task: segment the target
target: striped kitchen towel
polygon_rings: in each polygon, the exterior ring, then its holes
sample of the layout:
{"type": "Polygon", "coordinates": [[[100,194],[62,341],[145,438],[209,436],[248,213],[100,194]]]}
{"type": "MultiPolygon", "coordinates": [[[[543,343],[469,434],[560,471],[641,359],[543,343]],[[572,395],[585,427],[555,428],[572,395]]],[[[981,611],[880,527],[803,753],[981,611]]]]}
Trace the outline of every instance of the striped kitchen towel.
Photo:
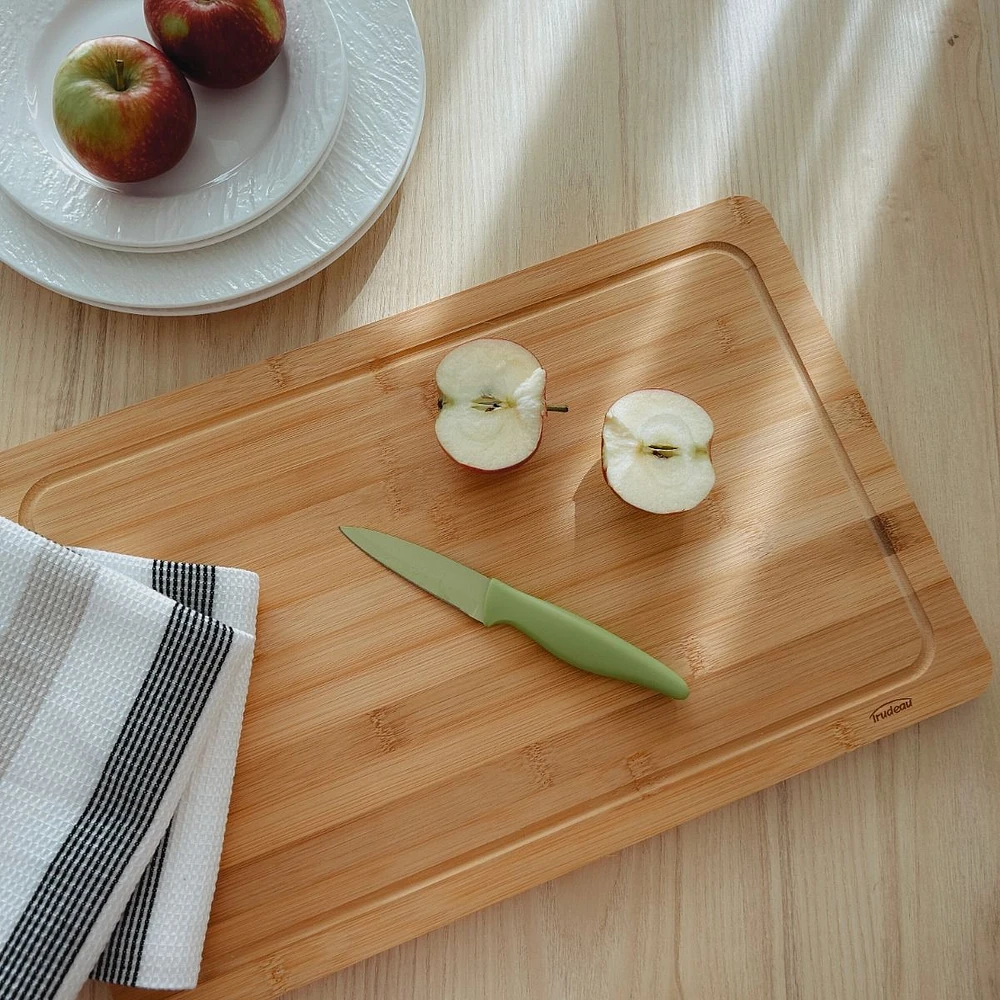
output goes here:
{"type": "Polygon", "coordinates": [[[254,642],[258,578],[246,571],[149,560],[60,546],[0,517],[0,999],[35,1000],[74,999],[88,974],[116,983],[166,989],[195,987],[218,865],[254,642]]]}

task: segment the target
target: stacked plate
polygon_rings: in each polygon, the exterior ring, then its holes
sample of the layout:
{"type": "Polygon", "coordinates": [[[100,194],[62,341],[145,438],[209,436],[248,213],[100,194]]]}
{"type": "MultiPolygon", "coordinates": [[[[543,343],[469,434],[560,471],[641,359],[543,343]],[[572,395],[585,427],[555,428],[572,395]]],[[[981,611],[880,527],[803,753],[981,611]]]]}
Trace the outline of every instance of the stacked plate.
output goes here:
{"type": "Polygon", "coordinates": [[[407,0],[286,0],[288,27],[283,54],[259,81],[232,92],[194,87],[199,120],[193,145],[179,165],[159,178],[138,184],[116,185],[92,176],[68,153],[57,134],[50,110],[52,82],[58,65],[74,45],[88,38],[120,33],[149,40],[140,0],[34,0],[27,15],[22,0],[0,0],[0,121],[0,259],[30,279],[77,300],[115,310],[152,315],[184,315],[236,308],[284,291],[328,266],[367,231],[395,195],[412,158],[424,114],[425,74],[420,39],[407,0]]]}

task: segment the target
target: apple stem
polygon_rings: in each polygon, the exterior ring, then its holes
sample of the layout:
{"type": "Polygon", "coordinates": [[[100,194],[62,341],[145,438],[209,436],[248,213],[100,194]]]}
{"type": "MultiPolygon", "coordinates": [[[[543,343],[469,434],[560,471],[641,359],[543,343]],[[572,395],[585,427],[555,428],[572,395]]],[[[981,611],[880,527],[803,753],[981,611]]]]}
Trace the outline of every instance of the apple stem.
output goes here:
{"type": "Polygon", "coordinates": [[[547,405],[546,410],[550,412],[556,412],[565,413],[569,412],[569,407],[564,405],[547,405]]]}
{"type": "Polygon", "coordinates": [[[124,60],[120,58],[115,60],[116,78],[116,90],[120,92],[124,91],[126,89],[125,80],[125,67],[124,60]]]}

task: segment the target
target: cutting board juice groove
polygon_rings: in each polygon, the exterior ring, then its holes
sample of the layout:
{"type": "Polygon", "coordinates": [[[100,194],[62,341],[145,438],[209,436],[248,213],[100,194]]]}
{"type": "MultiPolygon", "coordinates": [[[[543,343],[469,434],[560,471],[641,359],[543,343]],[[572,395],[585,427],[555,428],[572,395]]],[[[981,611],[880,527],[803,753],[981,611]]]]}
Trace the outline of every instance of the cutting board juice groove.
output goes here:
{"type": "Polygon", "coordinates": [[[63,542],[252,567],[262,576],[258,649],[198,998],[274,996],[975,696],[989,680],[989,656],[768,214],[751,200],[732,198],[0,455],[0,511],[63,542]],[[340,523],[363,524],[402,535],[591,618],[681,669],[693,691],[685,704],[572,670],[507,628],[484,629],[376,565],[339,538],[340,523]],[[476,476],[446,459],[434,439],[434,367],[453,344],[481,335],[510,337],[532,350],[549,371],[549,394],[572,408],[547,424],[538,454],[513,475],[476,476]],[[626,391],[656,384],[692,395],[714,416],[717,487],[706,503],[688,514],[658,518],[627,508],[604,485],[599,466],[600,426],[607,406],[626,391]]]}

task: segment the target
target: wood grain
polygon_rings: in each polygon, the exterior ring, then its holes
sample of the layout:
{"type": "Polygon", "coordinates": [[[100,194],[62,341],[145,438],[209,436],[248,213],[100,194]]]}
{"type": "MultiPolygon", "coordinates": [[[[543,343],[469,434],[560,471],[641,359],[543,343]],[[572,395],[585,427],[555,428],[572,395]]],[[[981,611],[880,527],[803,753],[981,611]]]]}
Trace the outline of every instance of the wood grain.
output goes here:
{"type": "Polygon", "coordinates": [[[258,640],[223,855],[196,998],[216,1000],[298,986],[978,695],[991,676],[988,654],[769,215],[759,202],[733,197],[354,331],[345,341],[314,344],[0,454],[0,511],[62,543],[254,568],[261,576],[258,640]],[[392,530],[603,623],[684,673],[693,695],[682,705],[632,686],[579,675],[512,630],[485,630],[387,572],[343,539],[335,527],[347,523],[392,530]],[[512,475],[484,476],[452,463],[436,443],[434,371],[447,350],[480,336],[507,336],[535,353],[550,370],[549,387],[571,401],[570,418],[554,421],[534,463],[512,475]],[[669,386],[700,401],[712,413],[718,486],[701,508],[669,519],[646,515],[616,500],[599,473],[599,434],[610,402],[645,385],[669,386]]]}
{"type": "MultiPolygon", "coordinates": [[[[1000,223],[994,169],[1000,157],[1000,10],[965,0],[849,0],[833,5],[764,0],[731,4],[651,0],[464,3],[417,1],[430,72],[428,123],[414,167],[390,217],[342,263],[277,301],[211,319],[152,322],[76,307],[0,270],[0,436],[6,446],[377,318],[725,195],[749,193],[770,206],[891,451],[994,655],[1000,650],[1000,536],[998,436],[1000,223]]],[[[994,848],[1000,798],[1000,711],[994,682],[985,698],[891,738],[294,994],[294,1000],[386,998],[684,997],[981,998],[997,994],[1000,861],[994,848]]]]}

